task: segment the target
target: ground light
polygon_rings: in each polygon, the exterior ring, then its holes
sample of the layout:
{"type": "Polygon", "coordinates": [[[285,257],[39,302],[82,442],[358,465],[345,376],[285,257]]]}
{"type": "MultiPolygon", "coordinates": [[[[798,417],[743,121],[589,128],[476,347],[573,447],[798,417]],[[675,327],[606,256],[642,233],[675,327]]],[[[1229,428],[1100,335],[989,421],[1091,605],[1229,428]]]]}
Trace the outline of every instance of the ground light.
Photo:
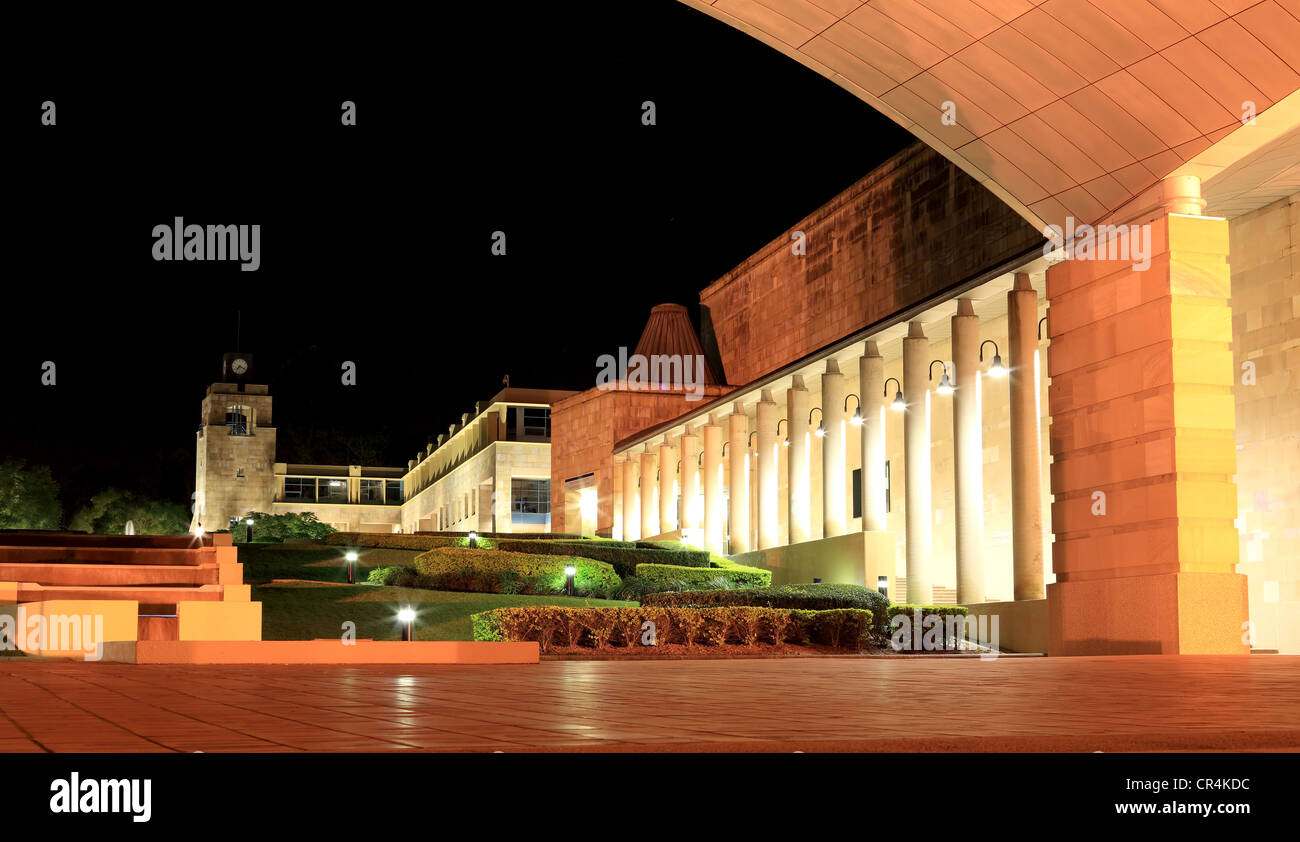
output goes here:
{"type": "Polygon", "coordinates": [[[983,348],[985,344],[993,344],[994,348],[994,356],[988,373],[990,377],[998,378],[1005,377],[1008,372],[1002,361],[996,341],[989,339],[980,344],[979,361],[983,362],[983,348]]]}
{"type": "Polygon", "coordinates": [[[349,584],[355,584],[355,568],[358,558],[358,554],[355,550],[346,551],[345,558],[347,565],[347,580],[349,584]]]}
{"type": "Polygon", "coordinates": [[[472,531],[468,533],[468,544],[469,548],[477,548],[477,533],[472,531]]]}
{"type": "Polygon", "coordinates": [[[898,387],[894,399],[891,404],[891,408],[895,411],[902,411],[906,409],[906,406],[901,389],[901,384],[897,378],[890,377],[886,380],[884,386],[884,395],[888,397],[888,384],[891,380],[896,383],[898,387]]]}
{"type": "Polygon", "coordinates": [[[572,565],[568,565],[565,569],[566,583],[566,594],[571,597],[575,595],[574,590],[576,571],[576,567],[572,565]]]}
{"type": "Polygon", "coordinates": [[[413,625],[416,615],[415,611],[408,605],[399,611],[397,616],[399,621],[403,624],[403,641],[414,641],[413,625]]]}
{"type": "Polygon", "coordinates": [[[252,542],[254,533],[253,526],[254,528],[254,521],[251,517],[245,520],[246,530],[246,543],[252,542]]]}

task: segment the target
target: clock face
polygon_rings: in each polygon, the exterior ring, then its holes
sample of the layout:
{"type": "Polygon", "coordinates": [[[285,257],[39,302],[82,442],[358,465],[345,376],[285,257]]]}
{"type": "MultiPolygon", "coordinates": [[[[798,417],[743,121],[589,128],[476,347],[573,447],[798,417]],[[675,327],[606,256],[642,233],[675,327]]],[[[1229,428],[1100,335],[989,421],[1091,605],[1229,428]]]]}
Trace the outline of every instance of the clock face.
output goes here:
{"type": "Polygon", "coordinates": [[[245,373],[248,369],[248,365],[247,361],[241,358],[235,358],[231,364],[231,370],[238,375],[245,373]]]}

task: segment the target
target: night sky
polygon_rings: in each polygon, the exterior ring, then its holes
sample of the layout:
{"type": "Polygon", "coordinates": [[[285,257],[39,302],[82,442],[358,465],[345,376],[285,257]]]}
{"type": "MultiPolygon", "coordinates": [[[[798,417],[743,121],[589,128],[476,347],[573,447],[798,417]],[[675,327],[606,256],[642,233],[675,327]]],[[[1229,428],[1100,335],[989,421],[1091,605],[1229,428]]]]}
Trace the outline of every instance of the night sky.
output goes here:
{"type": "Polygon", "coordinates": [[[5,129],[12,143],[3,292],[0,457],[51,465],[64,491],[65,518],[95,492],[114,485],[188,504],[194,481],[194,437],[205,387],[219,377],[223,351],[252,352],[257,377],[273,389],[280,461],[348,461],[348,453],[368,453],[384,464],[403,465],[435,434],[499,390],[505,373],[515,386],[581,389],[594,385],[596,357],[635,344],[652,305],[668,301],[689,305],[698,325],[699,290],[911,141],[910,136],[847,92],[744,34],[672,0],[600,8],[599,29],[568,4],[529,4],[529,13],[459,10],[417,42],[386,44],[380,60],[315,46],[267,68],[236,51],[177,70],[104,62],[96,73],[60,74],[56,61],[20,74],[5,129]],[[192,224],[261,224],[261,268],[249,273],[230,263],[154,262],[152,229],[177,215],[192,224]],[[39,126],[40,102],[56,101],[58,126],[39,126]],[[357,102],[358,126],[340,126],[340,102],[357,102]],[[491,233],[506,232],[507,256],[491,255],[491,233]],[[357,386],[340,384],[345,359],[357,363],[357,386]],[[657,126],[640,124],[644,100],[655,101],[657,126]],[[40,384],[45,360],[57,364],[57,385],[40,384]]]}

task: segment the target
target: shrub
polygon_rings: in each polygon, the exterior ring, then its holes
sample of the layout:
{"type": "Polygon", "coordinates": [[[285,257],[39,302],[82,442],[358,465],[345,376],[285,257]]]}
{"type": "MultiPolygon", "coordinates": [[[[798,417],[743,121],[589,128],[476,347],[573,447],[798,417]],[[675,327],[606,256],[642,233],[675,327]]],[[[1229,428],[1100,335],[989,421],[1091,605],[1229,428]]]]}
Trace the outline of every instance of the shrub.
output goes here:
{"type": "Polygon", "coordinates": [[[607,648],[617,641],[619,645],[640,652],[641,625],[647,621],[655,623],[658,643],[678,642],[689,647],[696,645],[714,646],[732,642],[749,645],[761,642],[776,644],[788,641],[798,643],[818,642],[846,648],[857,648],[872,623],[871,611],[856,609],[813,611],[742,606],[707,608],[575,608],[556,606],[526,606],[494,609],[471,616],[474,640],[503,641],[536,640],[545,652],[553,645],[556,633],[562,629],[568,645],[607,648]]]}
{"type": "Polygon", "coordinates": [[[894,629],[893,622],[895,617],[904,617],[912,627],[910,632],[914,641],[922,640],[925,633],[924,628],[916,628],[914,621],[915,614],[918,610],[922,617],[933,616],[944,618],[945,627],[943,635],[946,640],[946,625],[948,617],[963,617],[968,614],[966,606],[945,605],[893,604],[888,607],[888,617],[884,625],[886,634],[892,634],[894,629]]]}
{"type": "Polygon", "coordinates": [[[420,576],[420,586],[445,590],[502,593],[506,587],[517,593],[557,593],[564,589],[566,580],[564,569],[571,564],[576,568],[575,593],[585,595],[595,592],[606,593],[622,584],[611,565],[590,559],[452,547],[442,547],[416,556],[415,569],[420,576]]]}
{"type": "Polygon", "coordinates": [[[738,565],[727,569],[682,566],[652,563],[636,565],[635,575],[646,582],[650,592],[658,592],[688,588],[708,587],[710,582],[722,580],[737,588],[771,586],[771,571],[738,565]]]}
{"type": "Polygon", "coordinates": [[[753,588],[691,590],[676,592],[666,591],[646,594],[642,601],[648,605],[683,607],[746,606],[816,610],[851,608],[870,610],[877,619],[875,629],[883,634],[890,616],[888,599],[877,590],[857,585],[812,583],[753,588]]]}
{"type": "Polygon", "coordinates": [[[291,539],[317,539],[326,540],[335,533],[333,527],[318,520],[314,512],[274,514],[259,512],[249,512],[237,518],[230,531],[234,542],[239,543],[246,541],[247,535],[246,519],[253,519],[254,540],[265,542],[281,542],[291,539]]]}
{"type": "Polygon", "coordinates": [[[710,564],[710,557],[707,552],[685,548],[666,548],[628,542],[600,540],[538,540],[513,538],[509,539],[496,539],[495,544],[497,549],[534,554],[550,554],[588,558],[609,563],[621,577],[634,576],[637,565],[645,563],[657,563],[700,568],[707,568],[710,564]]]}
{"type": "Polygon", "coordinates": [[[325,536],[322,540],[324,544],[356,547],[394,549],[428,550],[440,547],[457,545],[458,540],[463,545],[467,545],[467,539],[443,536],[376,533],[336,532],[325,536]]]}

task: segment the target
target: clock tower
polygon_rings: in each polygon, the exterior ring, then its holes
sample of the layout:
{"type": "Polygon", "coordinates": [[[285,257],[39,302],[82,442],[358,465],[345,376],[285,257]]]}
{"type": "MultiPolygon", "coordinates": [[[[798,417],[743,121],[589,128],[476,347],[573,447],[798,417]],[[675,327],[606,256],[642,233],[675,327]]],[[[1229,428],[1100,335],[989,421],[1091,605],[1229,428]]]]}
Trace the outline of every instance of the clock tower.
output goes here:
{"type": "Polygon", "coordinates": [[[272,401],[268,386],[251,382],[254,372],[252,354],[228,353],[223,356],[222,380],[209,386],[202,403],[200,426],[196,434],[196,486],[191,527],[201,526],[210,531],[229,529],[231,519],[253,511],[270,512],[274,494],[274,470],[276,434],[272,416],[272,401]]]}

